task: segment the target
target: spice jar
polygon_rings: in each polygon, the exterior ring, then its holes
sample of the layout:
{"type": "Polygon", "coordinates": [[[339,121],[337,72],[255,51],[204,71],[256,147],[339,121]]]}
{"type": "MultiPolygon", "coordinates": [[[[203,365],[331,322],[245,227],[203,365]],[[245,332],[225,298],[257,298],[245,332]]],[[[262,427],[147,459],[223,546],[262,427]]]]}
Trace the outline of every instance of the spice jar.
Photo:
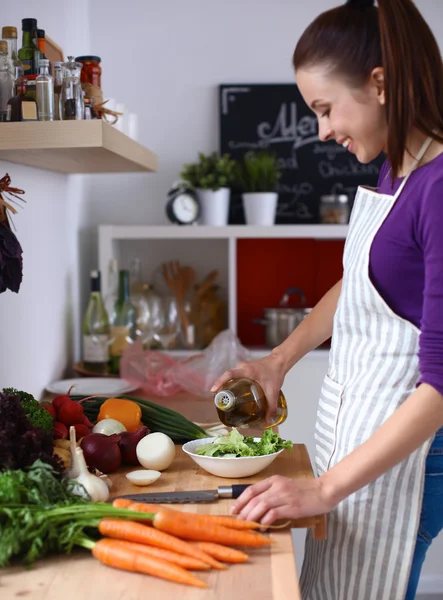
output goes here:
{"type": "Polygon", "coordinates": [[[339,195],[323,195],[320,199],[320,215],[321,223],[334,224],[347,224],[349,219],[349,207],[348,196],[344,194],[339,195]]]}
{"type": "Polygon", "coordinates": [[[82,64],[83,68],[81,74],[81,83],[89,83],[101,89],[101,76],[102,70],[100,64],[101,58],[97,56],[78,56],[75,60],[82,64]]]}

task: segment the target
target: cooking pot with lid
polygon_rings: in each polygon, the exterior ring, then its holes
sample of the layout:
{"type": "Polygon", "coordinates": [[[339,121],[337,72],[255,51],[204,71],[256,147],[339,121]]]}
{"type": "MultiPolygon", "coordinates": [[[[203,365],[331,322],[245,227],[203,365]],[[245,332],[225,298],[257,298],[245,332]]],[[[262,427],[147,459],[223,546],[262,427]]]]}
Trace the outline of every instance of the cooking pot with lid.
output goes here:
{"type": "Polygon", "coordinates": [[[313,309],[306,307],[306,298],[303,292],[298,288],[294,287],[287,290],[280,301],[279,306],[275,308],[264,308],[264,318],[258,319],[253,319],[253,322],[265,326],[266,347],[273,348],[284,342],[287,338],[309,313],[313,309]],[[299,295],[301,307],[297,308],[288,307],[289,297],[294,294],[299,295]]]}

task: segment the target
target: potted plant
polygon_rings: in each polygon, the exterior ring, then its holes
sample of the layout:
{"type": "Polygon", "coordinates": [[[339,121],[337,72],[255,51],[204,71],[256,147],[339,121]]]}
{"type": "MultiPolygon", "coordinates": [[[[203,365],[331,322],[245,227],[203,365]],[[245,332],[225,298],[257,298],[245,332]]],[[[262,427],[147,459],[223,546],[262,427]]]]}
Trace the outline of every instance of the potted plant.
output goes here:
{"type": "Polygon", "coordinates": [[[276,157],[265,150],[258,152],[248,152],[243,158],[243,160],[237,163],[237,182],[242,192],[242,196],[245,213],[246,223],[252,225],[274,225],[277,207],[278,195],[276,191],[277,184],[281,174],[281,170],[278,164],[276,157]]]}
{"type": "Polygon", "coordinates": [[[198,162],[190,164],[185,164],[180,175],[183,181],[187,182],[195,190],[201,206],[200,224],[221,226],[227,224],[228,220],[230,196],[230,186],[234,180],[236,163],[231,158],[229,154],[225,154],[220,156],[215,152],[209,155],[199,153],[198,158],[198,162]]]}

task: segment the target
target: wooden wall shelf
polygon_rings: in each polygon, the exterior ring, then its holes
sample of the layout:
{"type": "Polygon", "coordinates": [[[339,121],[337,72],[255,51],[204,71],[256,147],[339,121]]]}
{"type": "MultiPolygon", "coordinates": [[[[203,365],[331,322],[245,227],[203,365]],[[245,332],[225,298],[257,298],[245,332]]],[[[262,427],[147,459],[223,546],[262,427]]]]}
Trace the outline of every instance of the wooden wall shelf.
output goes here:
{"type": "Polygon", "coordinates": [[[156,172],[158,161],[156,154],[108,124],[100,120],[29,122],[0,123],[0,160],[68,174],[84,173],[156,172]]]}

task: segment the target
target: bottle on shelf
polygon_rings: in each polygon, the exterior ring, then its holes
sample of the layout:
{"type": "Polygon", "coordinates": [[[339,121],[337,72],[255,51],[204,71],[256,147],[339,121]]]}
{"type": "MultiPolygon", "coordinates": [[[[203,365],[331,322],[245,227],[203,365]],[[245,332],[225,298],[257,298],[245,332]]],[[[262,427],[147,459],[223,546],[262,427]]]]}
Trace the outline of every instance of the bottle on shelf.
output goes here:
{"type": "Polygon", "coordinates": [[[124,351],[136,338],[136,311],[130,299],[129,270],[120,270],[119,275],[119,282],[118,295],[111,318],[111,337],[110,356],[111,372],[118,375],[120,368],[120,360],[124,351]]]}
{"type": "Polygon", "coordinates": [[[61,102],[61,120],[78,120],[83,118],[83,104],[81,90],[80,75],[82,67],[81,63],[76,62],[72,56],[68,56],[68,62],[63,63],[62,101],[61,102]]]}
{"type": "Polygon", "coordinates": [[[83,324],[83,360],[85,368],[90,371],[104,374],[109,372],[109,362],[110,328],[109,319],[103,301],[101,293],[101,287],[100,272],[94,269],[91,273],[91,289],[88,304],[84,315],[83,324]]]}
{"type": "Polygon", "coordinates": [[[53,62],[54,76],[54,120],[61,120],[61,99],[63,79],[63,62],[53,62]]]}
{"type": "Polygon", "coordinates": [[[49,65],[50,61],[47,59],[40,59],[40,73],[36,79],[36,96],[38,111],[38,119],[41,121],[54,121],[54,83],[53,78],[49,71],[49,65]]]}
{"type": "Polygon", "coordinates": [[[15,83],[23,76],[23,66],[21,62],[18,57],[17,50],[17,28],[12,26],[6,26],[2,28],[2,39],[7,42],[8,46],[8,58],[9,66],[13,76],[15,83]]]}
{"type": "Polygon", "coordinates": [[[287,405],[285,397],[282,391],[279,392],[277,411],[270,421],[265,420],[268,403],[264,391],[258,383],[250,379],[242,378],[240,379],[232,379],[227,382],[214,393],[214,401],[220,420],[224,425],[237,428],[242,427],[257,427],[264,429],[276,426],[284,422],[287,417],[287,405]]]}
{"type": "Polygon", "coordinates": [[[18,52],[18,58],[23,63],[24,76],[34,75],[38,75],[39,71],[39,63],[42,56],[41,50],[38,48],[37,41],[37,20],[32,18],[22,19],[22,46],[18,52]]]}
{"type": "Polygon", "coordinates": [[[105,292],[105,297],[104,301],[106,310],[109,316],[111,317],[118,297],[119,279],[119,274],[118,261],[113,258],[109,260],[108,273],[108,286],[105,292]]]}
{"type": "Polygon", "coordinates": [[[37,29],[37,45],[41,52],[42,58],[46,58],[45,51],[46,53],[45,44],[45,30],[41,29],[37,29]]]}
{"type": "Polygon", "coordinates": [[[25,121],[38,121],[38,114],[36,101],[27,93],[27,78],[22,77],[16,81],[17,94],[8,101],[8,115],[7,120],[12,122],[25,121]]]}
{"type": "Polygon", "coordinates": [[[0,39],[0,122],[6,122],[8,119],[8,102],[14,95],[14,79],[9,67],[8,56],[8,45],[6,41],[0,39]]]}

